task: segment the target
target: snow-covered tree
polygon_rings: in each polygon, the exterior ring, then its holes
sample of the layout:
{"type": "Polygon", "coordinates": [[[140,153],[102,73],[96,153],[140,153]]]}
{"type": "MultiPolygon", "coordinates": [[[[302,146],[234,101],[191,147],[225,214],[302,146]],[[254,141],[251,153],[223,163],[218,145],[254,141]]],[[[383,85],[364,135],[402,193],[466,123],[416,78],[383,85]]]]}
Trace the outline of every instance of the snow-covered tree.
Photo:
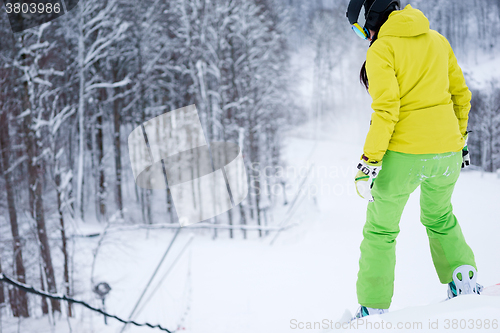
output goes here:
{"type": "Polygon", "coordinates": [[[470,135],[470,148],[472,160],[472,164],[482,166],[483,170],[493,172],[500,168],[500,87],[497,81],[491,81],[489,87],[482,90],[473,90],[472,106],[472,110],[469,115],[469,123],[468,130],[473,132],[470,135]]]}
{"type": "MultiPolygon", "coordinates": [[[[22,32],[18,41],[20,45],[18,53],[13,65],[22,73],[21,81],[23,89],[22,98],[22,113],[17,117],[22,120],[22,125],[27,156],[30,211],[37,233],[42,264],[42,283],[51,294],[57,292],[55,275],[47,232],[44,202],[44,159],[47,152],[44,146],[41,124],[46,116],[44,100],[53,90],[54,86],[50,80],[53,76],[62,76],[61,72],[50,66],[45,67],[46,58],[55,44],[47,41],[44,32],[51,24],[46,22],[39,27],[22,32]]],[[[51,300],[50,304],[53,312],[61,311],[60,304],[57,300],[51,300]]]]}
{"type": "MultiPolygon", "coordinates": [[[[77,172],[76,183],[76,212],[77,216],[83,217],[83,192],[85,155],[86,125],[86,105],[89,99],[96,89],[103,88],[113,88],[127,85],[130,79],[126,78],[118,82],[108,82],[101,80],[101,75],[95,72],[91,73],[91,69],[99,61],[109,56],[108,50],[113,44],[123,37],[124,33],[129,26],[125,23],[120,21],[116,15],[117,7],[117,0],[111,0],[104,1],[98,0],[91,0],[79,2],[78,11],[76,18],[77,24],[76,37],[78,41],[77,48],[78,73],[79,87],[78,94],[79,98],[78,103],[78,124],[79,140],[77,172]]],[[[97,195],[100,201],[104,201],[105,184],[101,181],[97,195]]],[[[101,207],[100,213],[105,213],[105,209],[101,207]]],[[[99,165],[102,161],[98,161],[99,165]]]]}

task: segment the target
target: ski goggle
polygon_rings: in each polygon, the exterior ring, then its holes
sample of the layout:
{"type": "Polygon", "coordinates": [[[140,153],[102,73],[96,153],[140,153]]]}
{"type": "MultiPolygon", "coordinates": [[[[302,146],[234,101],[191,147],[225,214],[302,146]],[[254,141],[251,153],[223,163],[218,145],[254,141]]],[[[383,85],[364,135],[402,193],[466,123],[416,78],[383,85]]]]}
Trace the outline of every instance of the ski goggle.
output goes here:
{"type": "Polygon", "coordinates": [[[351,27],[351,28],[356,34],[358,36],[364,40],[368,40],[370,36],[370,33],[367,28],[363,27],[361,27],[358,23],[354,23],[351,27]]]}

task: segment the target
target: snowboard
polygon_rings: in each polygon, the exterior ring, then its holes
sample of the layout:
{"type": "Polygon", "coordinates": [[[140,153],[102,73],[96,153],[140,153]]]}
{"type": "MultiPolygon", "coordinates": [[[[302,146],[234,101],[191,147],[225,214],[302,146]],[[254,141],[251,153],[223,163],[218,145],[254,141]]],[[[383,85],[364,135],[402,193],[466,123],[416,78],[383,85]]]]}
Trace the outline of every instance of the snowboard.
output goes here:
{"type": "Polygon", "coordinates": [[[498,284],[486,287],[485,286],[482,292],[481,295],[490,296],[500,296],[500,283],[498,283],[498,284]]]}
{"type": "MultiPolygon", "coordinates": [[[[500,297],[500,283],[497,284],[485,287],[483,287],[483,289],[480,295],[481,296],[496,296],[500,297]]],[[[341,324],[345,324],[350,323],[353,317],[353,315],[350,310],[346,309],[342,316],[341,316],[337,322],[341,324]]],[[[324,332],[332,332],[331,328],[323,331],[324,332]]]]}

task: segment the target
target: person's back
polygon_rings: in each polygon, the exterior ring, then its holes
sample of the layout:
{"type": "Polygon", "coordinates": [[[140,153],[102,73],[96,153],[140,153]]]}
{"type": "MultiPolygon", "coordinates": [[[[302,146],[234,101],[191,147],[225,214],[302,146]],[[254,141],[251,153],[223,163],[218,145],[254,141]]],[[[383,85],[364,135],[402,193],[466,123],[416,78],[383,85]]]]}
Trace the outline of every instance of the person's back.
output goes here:
{"type": "MultiPolygon", "coordinates": [[[[369,92],[373,99],[372,107],[375,111],[382,110],[390,114],[384,120],[385,126],[379,128],[386,133],[394,127],[388,146],[382,147],[368,137],[365,148],[365,155],[378,159],[383,150],[388,149],[394,151],[415,154],[442,153],[462,150],[464,143],[463,136],[466,129],[467,113],[470,108],[470,94],[448,41],[436,31],[429,29],[429,22],[422,12],[408,5],[404,10],[392,12],[388,19],[380,29],[377,39],[368,50],[366,67],[369,80],[374,77],[374,82],[384,82],[370,85],[369,92]],[[449,76],[452,71],[458,71],[459,76],[455,78],[449,76]],[[461,125],[458,121],[458,116],[463,117],[461,125]],[[458,112],[462,115],[457,115],[454,110],[454,104],[458,112]],[[392,82],[394,74],[397,82],[392,82]]],[[[385,134],[375,130],[373,136],[381,137],[385,134]]]]}
{"type": "Polygon", "coordinates": [[[355,181],[357,193],[369,201],[360,252],[358,279],[356,285],[358,300],[360,307],[353,319],[387,312],[392,300],[394,285],[394,271],[396,260],[395,246],[402,212],[411,194],[420,186],[420,219],[427,232],[433,262],[440,282],[448,285],[448,294],[450,298],[463,294],[480,293],[481,287],[476,281],[477,270],[474,255],[464,238],[451,204],[451,197],[462,166],[468,165],[468,153],[466,148],[467,124],[471,95],[448,41],[437,32],[429,29],[429,23],[424,14],[408,5],[404,10],[397,10],[400,6],[400,0],[351,0],[347,13],[353,31],[360,37],[371,42],[366,61],[360,73],[360,78],[373,99],[372,107],[374,111],[355,181]],[[365,25],[363,29],[357,22],[360,10],[365,5],[365,25]]]}

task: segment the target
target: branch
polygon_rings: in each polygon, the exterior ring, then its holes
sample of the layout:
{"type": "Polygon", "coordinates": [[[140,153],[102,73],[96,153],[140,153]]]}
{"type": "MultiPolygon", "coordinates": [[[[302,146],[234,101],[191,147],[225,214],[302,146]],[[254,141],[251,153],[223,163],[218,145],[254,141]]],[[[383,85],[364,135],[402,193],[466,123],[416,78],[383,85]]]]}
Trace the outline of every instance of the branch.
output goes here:
{"type": "Polygon", "coordinates": [[[28,157],[27,156],[23,156],[16,161],[4,172],[4,175],[6,175],[11,172],[19,166],[17,165],[19,165],[28,159],[28,157]]]}
{"type": "Polygon", "coordinates": [[[94,89],[101,88],[115,88],[124,86],[130,83],[131,82],[129,78],[127,77],[123,80],[118,82],[112,83],[98,83],[91,85],[86,88],[86,91],[87,93],[94,89]]]}
{"type": "MultiPolygon", "coordinates": [[[[180,227],[180,225],[176,223],[144,224],[128,226],[120,226],[108,228],[103,232],[107,234],[111,232],[124,231],[131,231],[143,229],[176,229],[180,228],[193,229],[221,229],[230,230],[228,229],[237,230],[252,230],[273,231],[277,231],[277,232],[285,230],[297,225],[299,223],[289,224],[285,226],[266,227],[262,226],[240,225],[234,225],[214,224],[203,222],[202,223],[198,223],[184,227],[180,227]]],[[[103,233],[94,233],[90,235],[74,235],[71,237],[94,237],[99,236],[103,233]]]]}

